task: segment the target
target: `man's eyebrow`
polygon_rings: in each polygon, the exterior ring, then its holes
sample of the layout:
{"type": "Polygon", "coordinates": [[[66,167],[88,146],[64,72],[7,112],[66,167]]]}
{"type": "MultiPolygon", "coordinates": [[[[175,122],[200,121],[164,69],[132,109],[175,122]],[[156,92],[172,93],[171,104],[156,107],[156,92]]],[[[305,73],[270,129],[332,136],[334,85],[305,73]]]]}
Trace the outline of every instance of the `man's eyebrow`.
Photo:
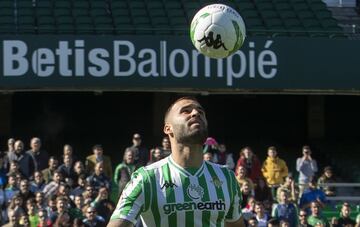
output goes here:
{"type": "Polygon", "coordinates": [[[180,112],[182,110],[190,107],[191,108],[195,108],[201,110],[203,112],[205,112],[204,108],[200,105],[198,104],[190,104],[186,105],[180,108],[180,112]]]}

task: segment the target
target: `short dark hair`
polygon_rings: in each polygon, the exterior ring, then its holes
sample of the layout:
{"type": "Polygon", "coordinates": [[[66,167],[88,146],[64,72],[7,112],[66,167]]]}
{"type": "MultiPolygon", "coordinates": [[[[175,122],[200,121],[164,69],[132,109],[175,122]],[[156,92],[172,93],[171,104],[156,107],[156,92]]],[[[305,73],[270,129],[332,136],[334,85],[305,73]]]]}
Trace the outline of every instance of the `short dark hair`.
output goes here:
{"type": "Polygon", "coordinates": [[[92,149],[92,150],[96,150],[99,149],[103,150],[103,146],[101,144],[97,144],[93,146],[92,149]]]}
{"type": "Polygon", "coordinates": [[[275,225],[279,225],[280,224],[279,220],[275,218],[272,218],[268,220],[268,224],[275,225]]]}
{"type": "Polygon", "coordinates": [[[177,99],[170,105],[165,113],[164,122],[168,121],[167,120],[168,115],[172,109],[175,104],[180,101],[185,100],[192,100],[198,102],[199,102],[195,97],[191,96],[183,96],[185,97],[181,97],[177,99]]]}

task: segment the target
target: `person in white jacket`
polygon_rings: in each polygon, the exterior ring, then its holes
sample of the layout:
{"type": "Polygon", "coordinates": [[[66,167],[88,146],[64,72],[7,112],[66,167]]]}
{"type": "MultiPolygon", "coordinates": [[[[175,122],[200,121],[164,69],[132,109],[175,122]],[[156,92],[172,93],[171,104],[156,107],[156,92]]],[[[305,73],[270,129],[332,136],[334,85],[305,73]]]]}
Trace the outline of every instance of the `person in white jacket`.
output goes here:
{"type": "Polygon", "coordinates": [[[311,154],[311,150],[309,146],[305,145],[304,145],[302,149],[303,156],[297,159],[296,165],[296,169],[299,173],[299,177],[298,181],[299,185],[299,195],[301,198],[301,195],[308,186],[308,184],[312,179],[315,175],[315,174],[318,170],[317,161],[312,158],[311,154]]]}

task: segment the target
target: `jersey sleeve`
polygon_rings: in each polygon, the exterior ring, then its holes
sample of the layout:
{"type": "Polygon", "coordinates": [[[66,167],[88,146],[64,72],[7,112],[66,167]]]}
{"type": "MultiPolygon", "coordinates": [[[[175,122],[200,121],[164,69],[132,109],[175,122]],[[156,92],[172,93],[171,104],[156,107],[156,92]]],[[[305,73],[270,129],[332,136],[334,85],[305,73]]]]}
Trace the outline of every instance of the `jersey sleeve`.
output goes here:
{"type": "Polygon", "coordinates": [[[241,204],[242,198],[239,184],[238,183],[233,172],[229,170],[230,176],[231,190],[230,190],[232,201],[231,201],[229,210],[225,218],[226,218],[226,222],[234,222],[238,220],[242,215],[241,208],[241,204]]]}
{"type": "Polygon", "coordinates": [[[146,177],[145,173],[142,168],[132,174],[131,180],[128,183],[124,189],[120,197],[116,208],[111,216],[111,220],[124,219],[131,222],[135,225],[139,216],[143,210],[145,203],[144,182],[146,181],[146,177]]]}

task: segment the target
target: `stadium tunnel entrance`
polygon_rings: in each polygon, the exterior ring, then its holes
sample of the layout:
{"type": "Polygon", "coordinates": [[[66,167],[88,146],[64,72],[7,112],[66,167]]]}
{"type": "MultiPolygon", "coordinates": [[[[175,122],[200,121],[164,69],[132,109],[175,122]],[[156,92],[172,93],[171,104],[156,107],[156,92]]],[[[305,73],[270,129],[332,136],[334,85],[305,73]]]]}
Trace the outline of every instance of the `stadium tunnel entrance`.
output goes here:
{"type": "MultiPolygon", "coordinates": [[[[38,136],[43,140],[43,146],[50,154],[60,156],[63,144],[72,144],[78,157],[84,157],[91,152],[91,147],[95,144],[103,144],[105,153],[111,155],[114,163],[120,162],[124,149],[131,144],[132,133],[139,132],[143,137],[143,144],[148,148],[161,145],[164,112],[170,103],[182,94],[172,93],[138,92],[17,92],[11,94],[1,94],[0,99],[0,123],[1,149],[6,149],[6,139],[10,137],[22,139],[27,147],[31,137],[38,136]]],[[[354,150],[358,135],[360,107],[360,96],[286,95],[214,95],[196,96],[206,109],[209,123],[209,134],[220,142],[226,144],[230,152],[237,158],[240,149],[245,146],[252,146],[254,150],[262,160],[266,155],[266,148],[272,145],[277,146],[281,156],[294,162],[296,157],[301,156],[301,145],[310,144],[314,150],[319,150],[318,160],[323,159],[322,152],[337,152],[341,147],[335,144],[346,141],[348,150],[354,150]]]]}

